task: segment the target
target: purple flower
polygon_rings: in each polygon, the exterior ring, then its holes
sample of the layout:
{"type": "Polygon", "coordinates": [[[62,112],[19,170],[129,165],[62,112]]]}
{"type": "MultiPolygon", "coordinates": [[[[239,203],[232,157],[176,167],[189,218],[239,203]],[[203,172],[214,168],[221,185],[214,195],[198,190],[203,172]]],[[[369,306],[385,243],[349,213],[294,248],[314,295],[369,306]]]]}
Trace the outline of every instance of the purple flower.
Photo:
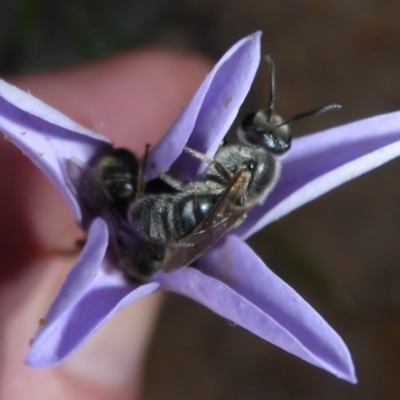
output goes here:
{"type": "MultiPolygon", "coordinates": [[[[72,157],[83,164],[112,146],[108,140],[89,131],[28,94],[0,80],[0,130],[38,166],[65,197],[77,222],[87,221],[87,242],[78,260],[66,278],[33,342],[27,361],[31,366],[46,367],[57,364],[69,355],[118,311],[131,303],[160,289],[164,289],[185,295],[203,304],[218,314],[289,352],[350,382],[357,382],[349,351],[337,333],[292,289],[264,265],[243,240],[269,223],[333,188],[400,155],[400,113],[383,115],[293,140],[292,148],[283,163],[282,175],[276,188],[264,204],[252,210],[246,221],[198,260],[197,268],[184,268],[172,273],[159,273],[146,283],[134,285],[126,280],[118,268],[114,268],[106,254],[110,236],[107,225],[102,218],[90,219],[68,184],[64,166],[65,160],[72,157]]],[[[228,51],[209,74],[191,101],[171,128],[151,153],[149,165],[154,160],[160,169],[167,170],[174,163],[174,170],[184,170],[187,179],[195,179],[200,170],[198,161],[181,154],[186,145],[212,156],[237,115],[238,110],[248,92],[260,61],[260,32],[240,41],[228,51]]]]}

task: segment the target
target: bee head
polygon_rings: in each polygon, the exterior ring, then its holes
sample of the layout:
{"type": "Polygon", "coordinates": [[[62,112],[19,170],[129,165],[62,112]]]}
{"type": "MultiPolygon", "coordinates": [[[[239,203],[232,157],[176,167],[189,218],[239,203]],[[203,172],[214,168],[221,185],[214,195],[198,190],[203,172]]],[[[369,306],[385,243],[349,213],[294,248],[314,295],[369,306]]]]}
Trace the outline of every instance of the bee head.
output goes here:
{"type": "Polygon", "coordinates": [[[263,110],[249,114],[243,119],[241,126],[238,131],[238,136],[241,143],[246,144],[250,144],[263,147],[271,153],[277,155],[285,154],[290,149],[291,143],[291,138],[289,126],[280,116],[274,113],[269,118],[263,110]]]}
{"type": "Polygon", "coordinates": [[[275,90],[275,67],[271,57],[267,55],[265,58],[269,65],[270,73],[270,97],[267,111],[261,110],[255,113],[248,114],[243,120],[241,126],[238,131],[238,135],[239,139],[242,144],[249,144],[259,146],[265,149],[272,154],[277,155],[283,155],[290,149],[291,143],[290,124],[295,121],[304,118],[321,114],[327,111],[341,108],[341,104],[331,103],[310,111],[299,114],[288,120],[284,120],[274,112],[275,90]]]}

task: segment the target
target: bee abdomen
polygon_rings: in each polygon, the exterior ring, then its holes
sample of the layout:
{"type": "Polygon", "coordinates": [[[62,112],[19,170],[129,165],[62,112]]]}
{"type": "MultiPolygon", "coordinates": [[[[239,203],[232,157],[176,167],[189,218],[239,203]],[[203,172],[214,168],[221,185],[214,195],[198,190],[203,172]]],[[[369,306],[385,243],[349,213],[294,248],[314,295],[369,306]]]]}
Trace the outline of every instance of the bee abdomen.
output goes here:
{"type": "Polygon", "coordinates": [[[165,244],[176,241],[192,232],[194,228],[205,219],[216,202],[216,196],[205,196],[193,195],[187,196],[165,195],[150,195],[135,203],[129,212],[129,219],[135,222],[137,232],[141,237],[154,243],[158,243],[165,244]]]}
{"type": "Polygon", "coordinates": [[[215,196],[208,196],[195,195],[191,196],[187,196],[186,198],[182,198],[180,202],[176,203],[179,208],[176,211],[179,213],[175,214],[181,216],[175,221],[176,232],[178,235],[173,239],[179,239],[187,235],[193,231],[193,229],[205,219],[214,205],[215,203],[215,196]]]}

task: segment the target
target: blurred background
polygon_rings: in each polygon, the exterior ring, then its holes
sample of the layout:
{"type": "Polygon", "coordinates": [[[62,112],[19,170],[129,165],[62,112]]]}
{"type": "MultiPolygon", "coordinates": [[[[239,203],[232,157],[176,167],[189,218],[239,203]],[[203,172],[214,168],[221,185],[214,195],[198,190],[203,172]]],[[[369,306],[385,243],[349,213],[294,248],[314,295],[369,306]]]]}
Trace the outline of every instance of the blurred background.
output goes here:
{"type": "MultiPolygon", "coordinates": [[[[400,399],[400,225],[400,160],[396,160],[334,191],[277,222],[250,240],[251,244],[269,266],[317,309],[342,337],[351,351],[360,383],[354,387],[286,353],[240,328],[231,326],[223,319],[185,298],[168,294],[146,361],[144,389],[141,400],[198,399],[280,399],[400,399]]],[[[400,3],[396,0],[306,1],[280,0],[152,0],[80,1],[56,2],[48,0],[3,0],[0,4],[0,75],[40,71],[95,59],[140,46],[159,46],[200,52],[216,60],[237,40],[257,30],[263,30],[263,52],[272,55],[277,69],[277,110],[287,117],[332,101],[343,103],[343,110],[300,122],[294,126],[294,134],[299,135],[400,108],[400,3]]],[[[268,68],[264,62],[241,114],[265,106],[268,99],[268,68]]]]}

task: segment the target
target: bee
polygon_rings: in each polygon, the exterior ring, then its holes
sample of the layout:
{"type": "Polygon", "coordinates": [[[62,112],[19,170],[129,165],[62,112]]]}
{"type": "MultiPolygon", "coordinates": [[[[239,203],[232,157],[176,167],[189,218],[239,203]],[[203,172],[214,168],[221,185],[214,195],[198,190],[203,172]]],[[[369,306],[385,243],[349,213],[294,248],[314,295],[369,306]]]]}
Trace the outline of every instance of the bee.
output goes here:
{"type": "Polygon", "coordinates": [[[90,161],[89,166],[82,167],[71,159],[66,160],[66,170],[69,178],[78,195],[89,212],[92,216],[96,216],[107,210],[112,210],[124,217],[131,202],[135,199],[137,192],[138,184],[141,180],[139,170],[139,162],[135,155],[127,149],[121,148],[110,148],[106,153],[90,161]]]}
{"type": "MultiPolygon", "coordinates": [[[[184,149],[192,156],[208,164],[203,179],[187,184],[182,183],[166,173],[158,171],[159,179],[173,189],[173,193],[148,194],[136,199],[128,209],[127,219],[138,237],[148,245],[154,246],[159,250],[157,262],[142,268],[150,276],[157,271],[170,272],[193,263],[229,231],[242,223],[249,211],[255,206],[263,203],[274,187],[280,175],[282,157],[289,151],[291,144],[290,124],[297,120],[341,108],[339,104],[331,103],[310,111],[299,114],[289,120],[284,120],[274,112],[275,86],[275,67],[271,58],[266,56],[270,71],[270,96],[268,108],[248,115],[244,118],[238,132],[239,144],[221,145],[213,160],[201,153],[189,148],[184,149]]],[[[136,277],[141,274],[137,268],[134,249],[132,247],[132,257],[126,270],[127,276],[136,277]]]]}
{"type": "MultiPolygon", "coordinates": [[[[76,192],[91,218],[102,216],[109,226],[111,248],[118,265],[125,271],[135,270],[134,276],[141,278],[151,276],[154,270],[158,269],[159,263],[163,260],[165,251],[164,247],[153,243],[144,241],[133,232],[132,226],[127,220],[127,211],[132,202],[138,197],[144,196],[144,192],[153,194],[160,193],[171,193],[175,190],[158,178],[151,181],[145,186],[143,174],[149,146],[148,145],[141,163],[134,154],[125,148],[109,148],[107,152],[100,155],[91,160],[88,165],[83,166],[72,159],[65,160],[66,172],[71,185],[76,192]]],[[[133,278],[132,274],[128,275],[133,278]]]]}

